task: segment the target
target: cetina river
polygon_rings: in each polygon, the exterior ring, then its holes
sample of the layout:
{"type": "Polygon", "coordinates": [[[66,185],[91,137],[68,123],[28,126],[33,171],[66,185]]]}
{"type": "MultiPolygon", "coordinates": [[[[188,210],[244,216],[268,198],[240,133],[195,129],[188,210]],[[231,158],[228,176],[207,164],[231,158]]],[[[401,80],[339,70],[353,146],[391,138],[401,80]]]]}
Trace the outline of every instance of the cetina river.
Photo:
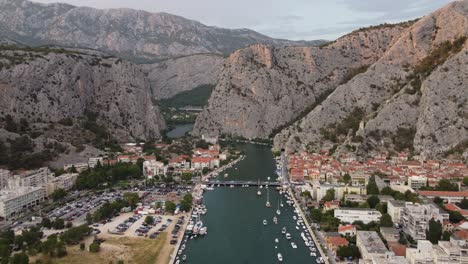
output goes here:
{"type": "MultiPolygon", "coordinates": [[[[202,217],[202,221],[208,229],[208,233],[205,237],[189,239],[184,253],[187,257],[185,263],[196,264],[264,264],[279,263],[276,253],[281,253],[283,257],[283,263],[316,263],[315,257],[310,256],[310,250],[305,245],[300,233],[305,232],[300,226],[300,230],[296,230],[296,222],[293,218],[294,208],[286,203],[286,199],[273,187],[269,187],[269,195],[272,208],[265,207],[267,192],[266,188],[261,189],[262,194],[259,198],[256,193],[257,187],[242,188],[216,187],[214,191],[205,191],[203,203],[207,206],[207,214],[202,217]],[[287,231],[293,237],[288,241],[281,232],[282,227],[286,227],[287,231]],[[281,198],[284,205],[279,216],[275,213],[281,198]],[[278,224],[274,224],[272,219],[276,215],[278,219],[278,224]],[[291,242],[297,243],[297,249],[292,249],[291,242]],[[265,218],[269,222],[265,227],[262,222],[265,218]],[[275,243],[275,238],[279,238],[279,243],[275,243]]],[[[276,181],[275,168],[275,163],[269,147],[250,144],[238,144],[237,146],[244,151],[246,158],[220,174],[219,180],[265,180],[269,177],[276,181]],[[224,173],[229,173],[228,177],[224,179],[224,173]]],[[[318,249],[316,255],[320,256],[318,249]]]]}

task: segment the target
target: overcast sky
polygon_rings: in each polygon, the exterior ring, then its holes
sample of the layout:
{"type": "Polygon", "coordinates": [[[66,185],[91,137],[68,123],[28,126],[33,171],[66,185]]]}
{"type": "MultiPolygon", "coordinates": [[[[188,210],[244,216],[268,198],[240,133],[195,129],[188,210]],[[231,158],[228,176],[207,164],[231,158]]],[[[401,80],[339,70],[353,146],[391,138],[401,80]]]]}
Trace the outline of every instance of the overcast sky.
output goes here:
{"type": "Polygon", "coordinates": [[[178,15],[201,22],[208,25],[229,28],[249,28],[272,37],[296,40],[305,39],[305,40],[322,39],[332,40],[357,28],[385,22],[398,22],[420,17],[433,11],[454,0],[228,0],[96,0],[32,0],[38,2],[48,3],[57,2],[66,2],[74,5],[101,8],[116,8],[125,7],[146,10],[152,12],[165,12],[178,15]]]}

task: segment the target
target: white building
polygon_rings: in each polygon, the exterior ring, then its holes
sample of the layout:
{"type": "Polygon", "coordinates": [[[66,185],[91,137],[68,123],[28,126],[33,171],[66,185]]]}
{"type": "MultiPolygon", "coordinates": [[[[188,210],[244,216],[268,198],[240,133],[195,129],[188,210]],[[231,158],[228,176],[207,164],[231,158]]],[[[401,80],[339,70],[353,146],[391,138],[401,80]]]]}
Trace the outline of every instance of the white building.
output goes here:
{"type": "Polygon", "coordinates": [[[426,240],[418,240],[417,248],[406,248],[406,257],[410,264],[464,264],[468,263],[467,253],[467,249],[465,245],[460,245],[453,241],[439,241],[437,245],[433,245],[430,241],[426,240]]]}
{"type": "Polygon", "coordinates": [[[410,235],[416,240],[421,240],[426,238],[426,231],[428,228],[429,221],[433,218],[437,221],[443,222],[444,220],[448,220],[448,213],[439,209],[439,208],[432,204],[422,204],[407,202],[402,212],[401,216],[401,220],[405,233],[410,235]]]}
{"type": "Polygon", "coordinates": [[[26,187],[16,186],[12,186],[7,188],[0,191],[0,217],[7,219],[18,215],[30,208],[40,204],[46,197],[46,190],[42,187],[26,187]]]}
{"type": "Polygon", "coordinates": [[[143,174],[146,178],[151,179],[156,176],[161,175],[166,175],[168,166],[164,165],[164,163],[159,161],[153,160],[143,161],[143,174]]]}
{"type": "Polygon", "coordinates": [[[54,175],[52,172],[51,174],[49,170],[46,166],[37,170],[23,171],[13,176],[14,181],[16,186],[31,187],[46,187],[47,183],[48,183],[49,177],[53,177],[54,175]]]}
{"type": "Polygon", "coordinates": [[[67,173],[62,175],[61,175],[54,178],[50,179],[47,185],[47,196],[51,195],[54,191],[58,189],[69,190],[73,187],[79,174],[77,173],[67,173]]]}
{"type": "Polygon", "coordinates": [[[395,200],[391,200],[387,202],[387,213],[391,216],[392,220],[393,223],[397,224],[401,223],[401,214],[404,208],[406,203],[405,201],[395,200]]]}
{"type": "Polygon", "coordinates": [[[412,176],[408,177],[408,186],[412,188],[413,189],[419,189],[419,188],[427,186],[427,178],[424,176],[412,176]]]}
{"type": "Polygon", "coordinates": [[[67,171],[73,167],[75,167],[75,168],[77,172],[81,172],[87,170],[89,167],[88,163],[84,162],[81,163],[67,164],[64,165],[64,170],[66,170],[67,171]]]}
{"type": "Polygon", "coordinates": [[[8,183],[8,179],[9,179],[11,175],[9,170],[1,169],[0,170],[0,189],[7,187],[8,183]]]}
{"type": "Polygon", "coordinates": [[[102,166],[103,164],[103,159],[105,158],[101,157],[93,157],[88,159],[88,166],[91,168],[95,168],[98,163],[99,162],[102,166]]]}
{"type": "Polygon", "coordinates": [[[378,235],[376,231],[357,231],[356,240],[356,244],[361,254],[362,260],[366,263],[372,263],[372,259],[375,258],[386,257],[386,254],[388,251],[385,245],[378,235]]]}
{"type": "Polygon", "coordinates": [[[408,262],[406,258],[402,256],[396,256],[394,252],[390,251],[387,251],[384,256],[380,255],[381,254],[376,255],[372,255],[372,264],[408,264],[408,262]]]}
{"type": "Polygon", "coordinates": [[[340,219],[341,222],[350,223],[352,223],[356,221],[361,221],[366,224],[371,222],[374,221],[376,222],[380,220],[381,216],[382,216],[380,212],[374,209],[360,208],[341,208],[339,209],[335,209],[334,213],[334,217],[340,219]]]}

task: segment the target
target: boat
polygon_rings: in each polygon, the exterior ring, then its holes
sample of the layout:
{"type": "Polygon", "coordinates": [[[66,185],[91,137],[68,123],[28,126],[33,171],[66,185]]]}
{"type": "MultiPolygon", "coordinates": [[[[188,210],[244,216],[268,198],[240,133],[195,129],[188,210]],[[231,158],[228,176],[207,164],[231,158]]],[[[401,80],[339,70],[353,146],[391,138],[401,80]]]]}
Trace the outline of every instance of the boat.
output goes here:
{"type": "Polygon", "coordinates": [[[207,233],[207,227],[203,227],[201,228],[200,229],[199,234],[202,235],[206,235],[207,233]]]}
{"type": "Polygon", "coordinates": [[[227,178],[228,176],[227,172],[226,174],[225,172],[224,177],[227,178]]]}
{"type": "Polygon", "coordinates": [[[291,242],[291,244],[292,248],[296,249],[297,247],[297,245],[293,242],[291,242]]]}
{"type": "Polygon", "coordinates": [[[275,243],[279,243],[279,239],[277,238],[275,238],[275,243]]]}
{"type": "Polygon", "coordinates": [[[316,253],[312,252],[311,251],[310,255],[315,257],[316,255],[316,253]]]}
{"type": "Polygon", "coordinates": [[[291,239],[291,234],[290,233],[286,233],[286,237],[288,240],[291,239]]]}
{"type": "Polygon", "coordinates": [[[263,225],[267,225],[267,220],[263,220],[263,225]]]}
{"type": "Polygon", "coordinates": [[[298,218],[295,216],[293,216],[293,219],[296,220],[298,218]]]}
{"type": "Polygon", "coordinates": [[[280,215],[281,213],[280,209],[278,208],[280,208],[279,205],[279,200],[278,202],[278,206],[276,212],[277,215],[280,215]]]}
{"type": "Polygon", "coordinates": [[[277,256],[278,259],[281,263],[283,261],[283,257],[281,253],[278,253],[277,256]]]}
{"type": "Polygon", "coordinates": [[[278,220],[276,216],[273,217],[273,221],[276,225],[278,222],[278,220]]]}
{"type": "Polygon", "coordinates": [[[266,207],[271,207],[271,205],[269,201],[269,192],[267,188],[267,196],[266,207]]]}
{"type": "Polygon", "coordinates": [[[296,226],[296,229],[299,230],[299,228],[300,227],[296,226]]]}
{"type": "Polygon", "coordinates": [[[307,241],[305,241],[305,244],[307,247],[310,246],[309,242],[307,241]]]}
{"type": "Polygon", "coordinates": [[[282,229],[282,233],[285,234],[286,232],[286,227],[283,227],[282,229]]]}
{"type": "Polygon", "coordinates": [[[282,207],[285,205],[282,203],[282,199],[281,198],[280,205],[282,207]]]}
{"type": "Polygon", "coordinates": [[[183,255],[182,260],[185,261],[186,261],[187,257],[186,255],[183,255]]]}
{"type": "Polygon", "coordinates": [[[259,183],[260,183],[258,179],[258,186],[259,185],[257,193],[258,196],[261,196],[262,192],[261,194],[260,188],[260,184],[259,183]]]}

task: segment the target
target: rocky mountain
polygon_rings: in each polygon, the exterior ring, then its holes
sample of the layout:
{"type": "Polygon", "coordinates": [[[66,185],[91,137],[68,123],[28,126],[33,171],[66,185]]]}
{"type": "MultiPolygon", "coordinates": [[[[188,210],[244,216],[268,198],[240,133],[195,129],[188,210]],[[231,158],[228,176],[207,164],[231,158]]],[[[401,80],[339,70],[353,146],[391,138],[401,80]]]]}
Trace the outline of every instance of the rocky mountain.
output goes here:
{"type": "Polygon", "coordinates": [[[149,81],[140,67],[130,62],[111,57],[102,57],[60,49],[38,48],[24,48],[0,47],[0,90],[2,95],[0,99],[0,115],[3,127],[11,126],[12,122],[33,129],[34,127],[41,128],[39,133],[46,133],[49,137],[68,142],[82,138],[79,134],[93,133],[103,141],[107,141],[111,137],[119,141],[128,141],[134,139],[143,139],[156,138],[160,136],[160,131],[166,127],[157,107],[152,104],[149,81]]]}
{"type": "Polygon", "coordinates": [[[153,13],[129,9],[112,9],[102,10],[85,7],[78,7],[66,4],[51,4],[47,5],[21,0],[0,0],[0,35],[4,35],[29,45],[39,45],[50,44],[71,47],[79,47],[97,49],[108,52],[125,58],[145,60],[153,60],[157,58],[166,58],[203,53],[211,53],[228,54],[235,50],[252,44],[261,43],[279,45],[316,44],[321,42],[296,42],[284,40],[273,39],[248,29],[226,29],[207,26],[198,22],[165,13],[153,13]]]}
{"type": "Polygon", "coordinates": [[[227,61],[215,91],[209,101],[209,105],[197,121],[195,133],[199,134],[212,133],[222,133],[239,135],[247,137],[265,137],[278,128],[287,127],[274,137],[275,148],[285,147],[288,151],[330,149],[338,155],[351,152],[364,156],[376,149],[413,151],[427,157],[438,156],[457,151],[466,151],[468,138],[467,110],[468,44],[465,39],[468,34],[468,0],[453,2],[416,22],[393,26],[379,26],[354,32],[323,48],[273,48],[266,46],[256,46],[236,52],[227,61]]]}
{"type": "Polygon", "coordinates": [[[142,64],[142,68],[147,74],[150,81],[153,96],[158,99],[162,99],[171,97],[181,92],[190,90],[201,85],[211,84],[215,84],[222,67],[224,57],[216,54],[197,54],[182,57],[164,60],[153,64],[142,64]]]}

